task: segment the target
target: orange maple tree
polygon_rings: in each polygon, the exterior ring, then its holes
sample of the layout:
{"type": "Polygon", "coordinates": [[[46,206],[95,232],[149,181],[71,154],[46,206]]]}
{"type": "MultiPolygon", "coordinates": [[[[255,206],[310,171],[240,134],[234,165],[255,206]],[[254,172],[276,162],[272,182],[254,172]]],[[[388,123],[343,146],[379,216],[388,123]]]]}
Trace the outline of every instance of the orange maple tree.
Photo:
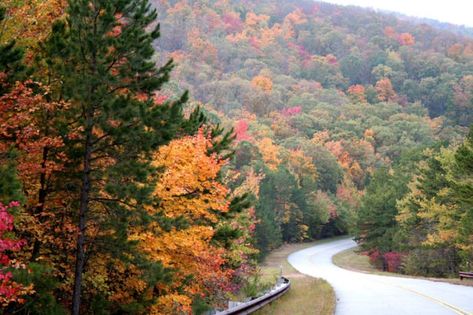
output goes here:
{"type": "Polygon", "coordinates": [[[251,82],[253,86],[257,87],[266,92],[268,92],[272,91],[273,84],[272,80],[268,77],[263,75],[258,75],[253,78],[251,82]]]}
{"type": "Polygon", "coordinates": [[[189,313],[194,296],[217,296],[226,289],[232,276],[232,270],[224,268],[225,260],[225,250],[213,245],[211,241],[215,231],[214,226],[218,221],[219,214],[228,212],[229,208],[228,194],[230,190],[218,180],[219,172],[226,161],[221,159],[215,154],[207,154],[213,142],[202,131],[195,135],[172,141],[169,145],[161,147],[156,155],[155,166],[163,170],[158,176],[160,181],[154,192],[160,201],[158,206],[148,208],[148,212],[152,215],[160,213],[169,220],[182,220],[186,222],[183,226],[166,228],[157,222],[153,222],[144,230],[136,230],[132,238],[139,241],[141,250],[153,260],[162,262],[165,267],[175,269],[173,283],[160,285],[158,289],[166,294],[161,295],[151,310],[151,314],[164,314],[180,312],[189,313]]]}
{"type": "Polygon", "coordinates": [[[397,95],[393,88],[392,84],[389,78],[383,78],[376,83],[375,88],[377,92],[379,100],[388,102],[389,101],[396,101],[397,97],[397,95]]]}
{"type": "Polygon", "coordinates": [[[409,33],[401,33],[399,36],[398,40],[401,45],[404,46],[411,46],[415,44],[415,39],[413,35],[409,33]]]}
{"type": "Polygon", "coordinates": [[[351,99],[355,102],[362,103],[366,103],[366,100],[365,89],[363,85],[353,85],[349,87],[347,91],[351,99]]]}

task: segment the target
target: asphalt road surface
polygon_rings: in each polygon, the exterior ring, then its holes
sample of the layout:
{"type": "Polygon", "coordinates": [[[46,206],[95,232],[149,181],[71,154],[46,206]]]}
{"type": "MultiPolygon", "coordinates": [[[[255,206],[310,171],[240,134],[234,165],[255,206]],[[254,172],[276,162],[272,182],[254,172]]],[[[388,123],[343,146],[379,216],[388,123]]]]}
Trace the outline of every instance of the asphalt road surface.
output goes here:
{"type": "Polygon", "coordinates": [[[299,271],[304,274],[325,279],[333,286],[337,298],[336,315],[400,315],[404,314],[411,315],[449,315],[454,314],[473,315],[473,287],[464,286],[418,279],[375,275],[351,271],[337,267],[332,262],[332,256],[346,249],[356,246],[355,242],[349,239],[343,239],[319,245],[293,253],[288,258],[289,263],[299,271]]]}

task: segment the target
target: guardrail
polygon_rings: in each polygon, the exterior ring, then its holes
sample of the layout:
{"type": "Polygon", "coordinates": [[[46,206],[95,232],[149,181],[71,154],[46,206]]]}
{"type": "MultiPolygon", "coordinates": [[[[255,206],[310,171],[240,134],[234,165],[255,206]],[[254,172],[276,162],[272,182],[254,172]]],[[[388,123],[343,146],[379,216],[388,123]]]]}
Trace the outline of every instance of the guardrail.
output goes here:
{"type": "Polygon", "coordinates": [[[463,280],[463,278],[468,278],[473,279],[473,272],[459,272],[460,281],[461,280],[463,280]]]}
{"type": "Polygon", "coordinates": [[[221,312],[217,312],[217,315],[243,315],[250,314],[256,311],[266,305],[277,299],[286,293],[289,289],[291,284],[288,278],[281,277],[282,282],[272,290],[262,296],[244,303],[232,308],[221,312]]]}

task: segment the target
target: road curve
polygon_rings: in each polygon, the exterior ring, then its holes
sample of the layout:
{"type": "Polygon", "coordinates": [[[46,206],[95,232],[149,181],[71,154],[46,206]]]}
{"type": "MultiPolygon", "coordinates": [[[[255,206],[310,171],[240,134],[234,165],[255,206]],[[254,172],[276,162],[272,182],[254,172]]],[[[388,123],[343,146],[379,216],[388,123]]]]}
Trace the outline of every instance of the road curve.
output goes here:
{"type": "Polygon", "coordinates": [[[338,267],[332,263],[332,256],[344,250],[356,246],[355,242],[349,238],[322,244],[291,254],[288,258],[289,263],[300,272],[307,275],[326,279],[333,286],[337,298],[336,315],[399,315],[403,314],[410,315],[449,315],[453,314],[468,315],[473,315],[473,287],[464,286],[418,279],[375,275],[351,271],[338,267]]]}

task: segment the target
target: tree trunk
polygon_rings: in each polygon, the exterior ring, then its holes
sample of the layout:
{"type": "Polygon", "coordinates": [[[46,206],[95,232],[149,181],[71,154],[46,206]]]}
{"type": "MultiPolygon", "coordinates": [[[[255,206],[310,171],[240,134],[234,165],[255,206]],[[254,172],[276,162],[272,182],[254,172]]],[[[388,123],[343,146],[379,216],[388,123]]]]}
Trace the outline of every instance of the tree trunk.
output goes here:
{"type": "MultiPolygon", "coordinates": [[[[45,170],[48,157],[49,150],[47,147],[43,149],[42,161],[41,166],[43,171],[40,176],[40,187],[38,197],[38,204],[34,212],[38,215],[44,212],[45,205],[47,193],[46,188],[46,174],[45,170]]],[[[31,257],[30,261],[35,262],[38,257],[40,252],[41,244],[40,240],[35,239],[31,257]]],[[[42,222],[41,215],[39,218],[40,222],[42,222]]]]}
{"type": "Polygon", "coordinates": [[[77,241],[76,256],[75,275],[72,302],[72,315],[80,315],[82,275],[85,263],[85,252],[84,248],[85,242],[86,226],[87,214],[89,209],[89,205],[91,186],[90,174],[91,170],[92,140],[92,115],[88,115],[86,135],[85,148],[83,163],[82,185],[80,197],[79,222],[78,224],[79,232],[77,241]]]}

